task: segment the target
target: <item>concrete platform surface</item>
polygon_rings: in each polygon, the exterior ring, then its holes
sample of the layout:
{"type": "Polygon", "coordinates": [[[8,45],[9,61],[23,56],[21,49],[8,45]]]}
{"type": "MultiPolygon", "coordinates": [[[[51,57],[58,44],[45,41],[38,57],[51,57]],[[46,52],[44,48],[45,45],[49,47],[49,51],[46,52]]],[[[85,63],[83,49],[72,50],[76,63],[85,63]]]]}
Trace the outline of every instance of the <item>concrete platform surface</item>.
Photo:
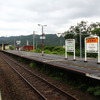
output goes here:
{"type": "Polygon", "coordinates": [[[80,59],[79,57],[76,57],[76,61],[73,61],[73,56],[69,56],[67,60],[66,61],[64,55],[58,55],[48,54],[44,54],[44,55],[43,57],[41,53],[28,52],[22,51],[10,50],[6,50],[8,51],[3,51],[6,52],[10,53],[23,57],[27,57],[25,58],[31,59],[45,63],[59,67],[61,67],[71,71],[74,71],[79,73],[84,74],[88,77],[94,78],[100,80],[100,64],[97,64],[97,58],[88,58],[88,62],[84,62],[84,58],[80,59]]]}

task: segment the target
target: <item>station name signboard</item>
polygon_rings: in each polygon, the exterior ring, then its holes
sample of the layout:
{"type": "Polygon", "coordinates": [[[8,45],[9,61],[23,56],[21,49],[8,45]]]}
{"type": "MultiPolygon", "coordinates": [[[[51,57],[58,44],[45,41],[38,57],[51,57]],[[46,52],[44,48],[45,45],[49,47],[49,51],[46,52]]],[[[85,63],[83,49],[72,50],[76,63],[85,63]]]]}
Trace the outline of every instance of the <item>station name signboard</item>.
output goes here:
{"type": "Polygon", "coordinates": [[[94,37],[90,38],[87,38],[86,41],[86,52],[89,53],[97,53],[98,51],[98,38],[92,38],[94,37]]]}
{"type": "Polygon", "coordinates": [[[21,41],[16,41],[17,45],[20,45],[21,41]]]}
{"type": "Polygon", "coordinates": [[[67,39],[66,42],[66,46],[67,52],[74,52],[74,50],[75,40],[73,39],[67,39]]]}
{"type": "Polygon", "coordinates": [[[85,40],[85,62],[87,62],[87,53],[97,53],[98,55],[98,64],[100,64],[100,47],[99,43],[100,45],[100,40],[98,36],[89,36],[91,37],[86,37],[85,40]]]}
{"type": "Polygon", "coordinates": [[[46,39],[46,37],[44,36],[40,36],[40,39],[46,39]]]}
{"type": "Polygon", "coordinates": [[[65,59],[67,59],[67,52],[73,52],[74,54],[74,59],[72,60],[75,60],[75,39],[66,39],[65,42],[65,59]]]}

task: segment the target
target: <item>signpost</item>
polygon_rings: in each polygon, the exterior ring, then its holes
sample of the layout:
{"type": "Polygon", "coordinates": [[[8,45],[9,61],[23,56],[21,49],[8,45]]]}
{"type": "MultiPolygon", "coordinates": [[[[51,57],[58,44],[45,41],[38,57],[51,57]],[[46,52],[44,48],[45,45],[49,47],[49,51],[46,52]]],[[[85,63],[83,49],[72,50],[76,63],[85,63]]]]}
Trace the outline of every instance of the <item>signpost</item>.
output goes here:
{"type": "Polygon", "coordinates": [[[20,45],[21,41],[16,41],[17,45],[20,45]]]}
{"type": "Polygon", "coordinates": [[[85,40],[85,62],[87,62],[87,53],[98,53],[98,63],[100,63],[100,48],[99,43],[100,45],[100,40],[98,36],[89,36],[91,37],[86,37],[85,40]]]}
{"type": "MultiPolygon", "coordinates": [[[[17,45],[20,45],[21,41],[17,40],[19,41],[16,41],[17,45]]],[[[19,51],[21,49],[19,48],[18,48],[19,51]]],[[[17,50],[17,48],[15,49],[17,50]]]]}
{"type": "Polygon", "coordinates": [[[42,37],[39,38],[42,39],[42,56],[44,56],[44,52],[43,43],[44,38],[45,39],[43,31],[43,27],[48,25],[43,25],[39,24],[37,25],[42,27],[42,37]]]}
{"type": "Polygon", "coordinates": [[[46,37],[44,36],[40,36],[40,39],[46,39],[46,37]]]}
{"type": "Polygon", "coordinates": [[[67,54],[67,52],[73,52],[74,54],[74,60],[73,58],[74,62],[76,60],[75,57],[75,39],[66,39],[65,42],[65,59],[68,59],[67,54]]]}

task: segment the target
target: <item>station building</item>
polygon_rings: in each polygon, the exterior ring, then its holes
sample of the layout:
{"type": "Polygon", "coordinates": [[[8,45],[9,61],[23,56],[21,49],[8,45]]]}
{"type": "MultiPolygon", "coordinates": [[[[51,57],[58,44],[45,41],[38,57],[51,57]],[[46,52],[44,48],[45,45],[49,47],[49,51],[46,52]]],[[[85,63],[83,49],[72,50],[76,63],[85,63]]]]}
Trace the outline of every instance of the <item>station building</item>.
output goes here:
{"type": "Polygon", "coordinates": [[[4,43],[0,44],[0,50],[8,50],[10,45],[8,44],[2,44],[4,43]]]}
{"type": "Polygon", "coordinates": [[[25,51],[29,51],[33,50],[33,46],[31,45],[24,45],[22,46],[17,46],[16,45],[15,50],[25,51]]]}

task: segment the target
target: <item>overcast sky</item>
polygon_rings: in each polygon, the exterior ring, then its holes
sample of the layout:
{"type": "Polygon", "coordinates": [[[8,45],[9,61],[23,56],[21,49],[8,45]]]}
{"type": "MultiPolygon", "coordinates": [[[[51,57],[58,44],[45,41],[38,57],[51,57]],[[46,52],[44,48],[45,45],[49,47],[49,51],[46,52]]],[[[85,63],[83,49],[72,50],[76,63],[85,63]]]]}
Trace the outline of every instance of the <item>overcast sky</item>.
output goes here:
{"type": "Polygon", "coordinates": [[[81,21],[84,20],[84,21],[88,21],[89,23],[94,22],[100,22],[100,0],[0,0],[0,36],[13,36],[24,35],[28,35],[32,34],[33,31],[36,31],[36,34],[41,34],[41,26],[38,26],[38,24],[47,25],[46,28],[44,25],[44,33],[48,34],[52,34],[63,33],[63,32],[68,30],[71,25],[75,25],[81,21]]]}

